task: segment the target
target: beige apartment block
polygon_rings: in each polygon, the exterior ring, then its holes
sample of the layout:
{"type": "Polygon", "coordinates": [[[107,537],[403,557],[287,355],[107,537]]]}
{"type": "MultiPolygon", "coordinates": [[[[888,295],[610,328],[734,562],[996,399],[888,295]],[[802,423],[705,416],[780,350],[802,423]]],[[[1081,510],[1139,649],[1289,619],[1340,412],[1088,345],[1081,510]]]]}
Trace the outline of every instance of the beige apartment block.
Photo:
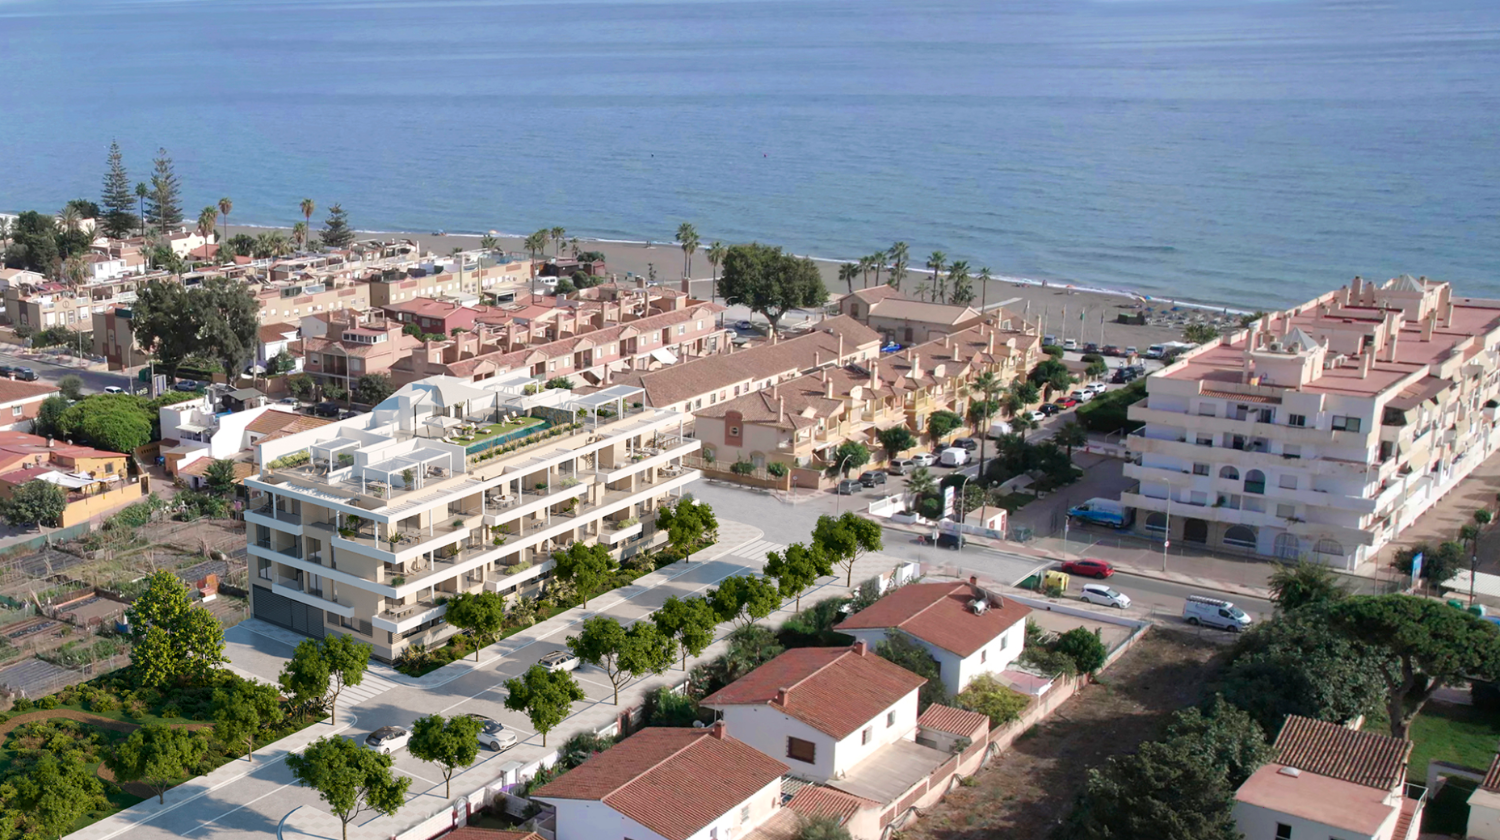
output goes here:
{"type": "Polygon", "coordinates": [[[1124,470],[1140,483],[1120,500],[1137,510],[1135,528],[1179,543],[1291,560],[1305,559],[1349,570],[1368,560],[1500,446],[1495,427],[1496,399],[1500,394],[1500,301],[1455,297],[1449,284],[1404,275],[1379,286],[1356,277],[1351,284],[1291,310],[1266,315],[1247,329],[1207,343],[1148,379],[1148,399],[1131,407],[1129,417],[1146,425],[1127,439],[1133,461],[1124,470]]]}
{"type": "Polygon", "coordinates": [[[655,512],[700,476],[682,466],[683,457],[698,450],[699,442],[683,434],[684,414],[641,407],[641,389],[621,386],[582,396],[560,388],[525,394],[531,378],[523,374],[473,383],[437,376],[406,385],[367,414],[255,445],[258,473],[244,480],[253,500],[246,515],[253,615],[314,637],[340,632],[372,645],[377,658],[391,661],[411,644],[438,644],[456,631],[444,621],[445,600],[461,592],[492,591],[512,598],[536,595],[552,577],[552,553],[578,541],[605,544],[621,560],[660,544],[666,536],[654,529],[655,512]],[[455,438],[466,428],[509,418],[565,430],[497,440],[522,447],[494,457],[485,440],[455,438]]]}

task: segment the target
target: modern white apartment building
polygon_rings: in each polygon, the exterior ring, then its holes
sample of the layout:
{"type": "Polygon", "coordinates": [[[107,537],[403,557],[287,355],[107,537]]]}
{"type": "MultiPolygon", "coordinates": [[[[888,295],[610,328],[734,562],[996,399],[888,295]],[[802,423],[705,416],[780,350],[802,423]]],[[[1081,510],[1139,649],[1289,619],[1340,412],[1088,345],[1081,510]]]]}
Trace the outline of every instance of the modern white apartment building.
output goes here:
{"type": "Polygon", "coordinates": [[[1268,314],[1246,329],[1203,345],[1148,379],[1148,398],[1130,407],[1129,417],[1146,425],[1127,439],[1133,461],[1124,470],[1140,484],[1121,501],[1137,509],[1136,529],[1177,542],[1352,569],[1368,559],[1500,446],[1495,424],[1500,334],[1500,301],[1453,297],[1450,284],[1403,276],[1378,287],[1360,280],[1291,310],[1268,314]]]}
{"type": "Polygon", "coordinates": [[[584,396],[560,388],[526,396],[525,374],[473,384],[438,376],[406,385],[366,415],[256,444],[259,473],[244,482],[255,498],[247,515],[252,615],[315,637],[342,632],[372,645],[376,657],[391,661],[412,643],[436,644],[455,632],[443,619],[445,599],[461,592],[493,591],[512,596],[534,595],[551,575],[551,553],[576,541],[608,544],[618,557],[628,557],[664,540],[652,527],[657,509],[700,476],[682,465],[682,457],[699,449],[699,441],[683,435],[684,414],[642,407],[641,389],[619,385],[584,396]],[[494,434],[484,426],[498,422],[523,427],[494,434]]]}

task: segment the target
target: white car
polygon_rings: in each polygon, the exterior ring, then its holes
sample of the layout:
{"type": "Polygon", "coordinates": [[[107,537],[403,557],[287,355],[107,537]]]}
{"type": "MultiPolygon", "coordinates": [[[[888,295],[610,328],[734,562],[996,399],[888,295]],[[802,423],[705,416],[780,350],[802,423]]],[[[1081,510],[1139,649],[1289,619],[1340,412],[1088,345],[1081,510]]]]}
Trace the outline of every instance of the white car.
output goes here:
{"type": "Polygon", "coordinates": [[[411,738],[412,734],[409,729],[399,726],[388,726],[377,729],[369,734],[365,740],[365,746],[385,755],[389,755],[395,751],[406,747],[411,738]]]}
{"type": "Polygon", "coordinates": [[[1100,382],[1096,382],[1085,385],[1085,390],[1089,390],[1095,395],[1104,394],[1107,390],[1107,384],[1100,382]]]}
{"type": "Polygon", "coordinates": [[[126,393],[124,389],[117,386],[107,386],[103,389],[103,393],[108,394],[122,394],[126,393]]]}
{"type": "Polygon", "coordinates": [[[564,671],[574,671],[580,666],[581,660],[569,651],[557,651],[544,655],[538,663],[551,672],[564,671]]]}
{"type": "Polygon", "coordinates": [[[1070,393],[1070,398],[1081,404],[1089,401],[1093,398],[1094,394],[1091,390],[1085,389],[1078,389],[1070,393]]]}
{"type": "Polygon", "coordinates": [[[937,461],[937,457],[930,453],[924,452],[912,456],[909,460],[917,466],[924,467],[930,467],[937,461]]]}
{"type": "Polygon", "coordinates": [[[1047,415],[1040,411],[1032,411],[1029,415],[1031,420],[1036,423],[1041,423],[1047,419],[1047,415]]]}
{"type": "Polygon", "coordinates": [[[1082,589],[1080,596],[1081,600],[1089,603],[1115,607],[1123,609],[1131,606],[1131,600],[1128,595],[1120,592],[1105,584],[1085,584],[1082,589]]]}
{"type": "Polygon", "coordinates": [[[1064,350],[1078,350],[1078,342],[1074,339],[1066,339],[1062,345],[1064,350]]]}
{"type": "Polygon", "coordinates": [[[300,404],[299,400],[295,397],[285,397],[277,400],[277,404],[295,407],[300,404]]]}
{"type": "Polygon", "coordinates": [[[476,713],[469,713],[465,716],[480,722],[482,728],[478,735],[479,743],[497,751],[504,751],[515,745],[519,741],[514,731],[509,730],[501,723],[487,716],[476,713]]]}

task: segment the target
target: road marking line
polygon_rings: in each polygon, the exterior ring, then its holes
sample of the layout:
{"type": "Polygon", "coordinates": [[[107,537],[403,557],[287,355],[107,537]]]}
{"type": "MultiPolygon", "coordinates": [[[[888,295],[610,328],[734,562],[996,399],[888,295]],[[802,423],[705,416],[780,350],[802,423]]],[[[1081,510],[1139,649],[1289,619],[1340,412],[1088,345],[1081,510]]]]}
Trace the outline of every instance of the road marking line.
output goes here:
{"type": "Polygon", "coordinates": [[[209,826],[237,811],[247,807],[267,797],[275,794],[288,787],[294,786],[296,783],[288,783],[280,786],[267,793],[260,796],[221,814],[212,819],[205,822],[194,828],[188,830],[183,834],[189,834],[209,826]]]}

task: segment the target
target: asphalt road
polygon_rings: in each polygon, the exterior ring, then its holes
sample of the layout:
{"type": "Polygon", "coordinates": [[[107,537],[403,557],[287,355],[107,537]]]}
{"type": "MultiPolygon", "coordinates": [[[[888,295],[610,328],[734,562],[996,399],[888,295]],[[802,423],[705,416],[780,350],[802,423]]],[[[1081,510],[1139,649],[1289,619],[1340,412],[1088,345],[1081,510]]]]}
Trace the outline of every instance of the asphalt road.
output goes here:
{"type": "MultiPolygon", "coordinates": [[[[1221,597],[1234,603],[1257,620],[1270,617],[1274,612],[1274,605],[1268,600],[1226,594],[1199,587],[1122,573],[1118,573],[1103,582],[1130,596],[1134,606],[1180,615],[1186,596],[1193,594],[1221,597]]],[[[1081,586],[1080,579],[1074,579],[1075,587],[1081,586]]],[[[1092,579],[1084,582],[1093,583],[1092,579]]]]}
{"type": "Polygon", "coordinates": [[[29,367],[37,373],[40,381],[44,381],[55,385],[62,377],[70,374],[77,375],[83,380],[85,393],[96,393],[111,385],[128,389],[131,383],[129,378],[120,372],[97,371],[53,364],[37,359],[28,359],[0,349],[0,364],[29,367]]]}

